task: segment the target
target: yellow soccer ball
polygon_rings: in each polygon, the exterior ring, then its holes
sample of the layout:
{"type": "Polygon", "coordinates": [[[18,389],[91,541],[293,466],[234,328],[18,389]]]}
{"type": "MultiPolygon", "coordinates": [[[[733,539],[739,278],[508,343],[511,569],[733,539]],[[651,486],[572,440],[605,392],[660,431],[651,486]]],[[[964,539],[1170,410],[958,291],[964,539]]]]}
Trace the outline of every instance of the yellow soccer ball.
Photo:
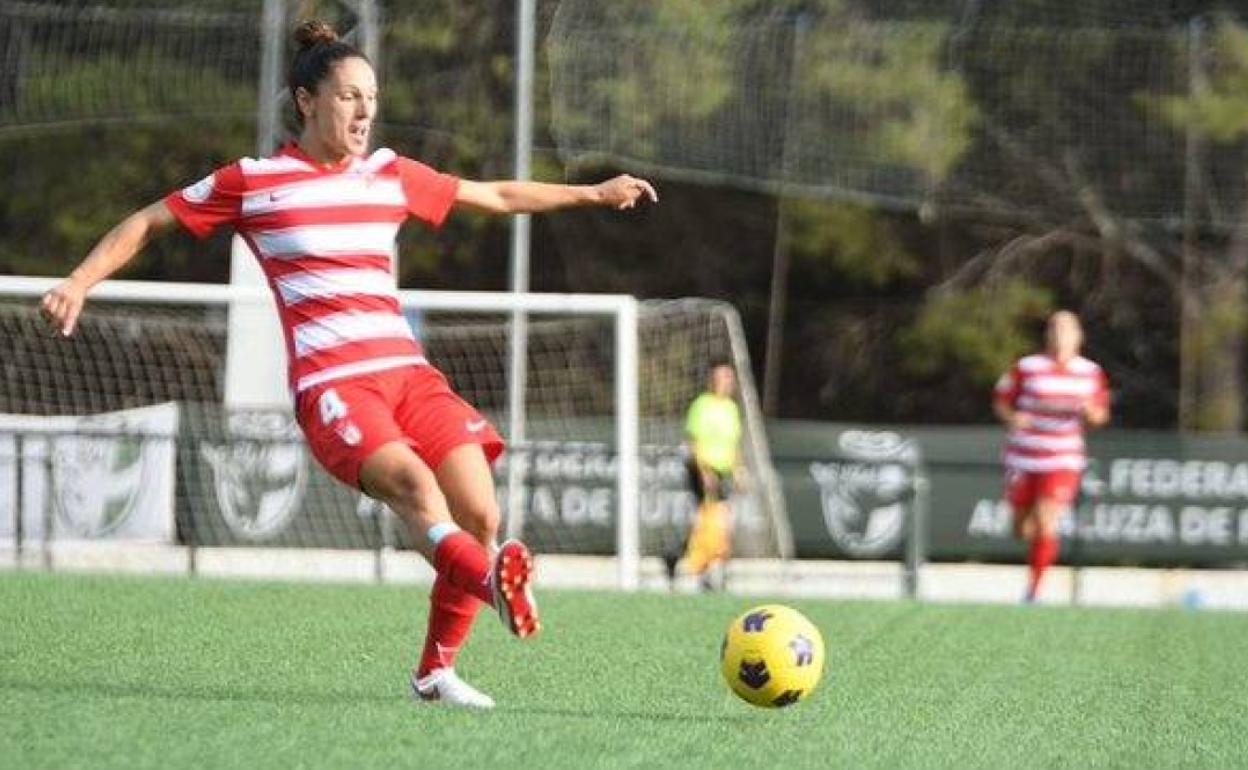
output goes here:
{"type": "Polygon", "coordinates": [[[752,705],[770,708],[788,706],[809,696],[819,682],[823,671],[825,654],[824,643],[819,630],[801,613],[784,605],[762,605],[749,610],[735,619],[725,633],[721,647],[721,673],[734,693],[752,705]]]}

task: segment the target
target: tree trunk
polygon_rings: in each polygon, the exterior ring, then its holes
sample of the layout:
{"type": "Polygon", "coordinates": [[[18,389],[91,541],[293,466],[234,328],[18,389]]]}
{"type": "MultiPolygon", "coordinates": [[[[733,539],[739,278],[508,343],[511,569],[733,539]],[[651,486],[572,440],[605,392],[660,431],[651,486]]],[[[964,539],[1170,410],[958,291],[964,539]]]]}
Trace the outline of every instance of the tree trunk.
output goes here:
{"type": "Polygon", "coordinates": [[[1195,328],[1188,331],[1194,344],[1190,346],[1192,381],[1195,392],[1191,394],[1190,424],[1183,427],[1201,431],[1238,431],[1242,427],[1243,409],[1243,309],[1244,283],[1242,278],[1204,287],[1201,299],[1192,322],[1195,328]]]}
{"type": "Polygon", "coordinates": [[[1233,236],[1227,252],[1222,258],[1206,253],[1201,254],[1203,264],[1190,301],[1183,303],[1191,309],[1182,316],[1184,371],[1187,375],[1181,385],[1185,390],[1179,397],[1188,406],[1183,428],[1200,431],[1221,432],[1236,432],[1242,429],[1244,413],[1244,335],[1248,327],[1245,301],[1248,296],[1248,232],[1241,226],[1233,236]]]}

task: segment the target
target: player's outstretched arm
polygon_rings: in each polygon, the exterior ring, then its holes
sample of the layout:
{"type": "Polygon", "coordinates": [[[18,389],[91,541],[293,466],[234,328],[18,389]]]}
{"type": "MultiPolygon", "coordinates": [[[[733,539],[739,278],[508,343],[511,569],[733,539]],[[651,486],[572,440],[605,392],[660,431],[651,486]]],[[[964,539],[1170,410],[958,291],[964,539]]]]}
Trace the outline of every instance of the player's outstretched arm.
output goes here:
{"type": "Polygon", "coordinates": [[[643,197],[657,203],[657,193],[649,181],[624,174],[595,185],[569,185],[522,181],[498,181],[484,182],[461,180],[455,202],[483,212],[501,214],[536,213],[574,207],[597,206],[613,208],[620,210],[632,209],[643,197]]]}
{"type": "Polygon", "coordinates": [[[41,312],[54,329],[64,336],[72,334],[88,293],[91,288],[126,265],[155,234],[173,226],[177,220],[162,200],[158,201],[130,215],[101,238],[78,267],[63,281],[44,295],[41,302],[41,312]]]}

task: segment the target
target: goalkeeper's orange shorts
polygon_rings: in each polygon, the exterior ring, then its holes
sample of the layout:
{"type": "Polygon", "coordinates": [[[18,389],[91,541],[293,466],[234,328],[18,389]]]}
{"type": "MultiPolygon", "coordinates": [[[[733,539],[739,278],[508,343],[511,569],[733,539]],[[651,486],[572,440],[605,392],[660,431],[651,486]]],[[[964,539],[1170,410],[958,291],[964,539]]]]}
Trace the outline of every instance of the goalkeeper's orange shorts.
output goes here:
{"type": "Polygon", "coordinates": [[[316,460],[337,479],[354,488],[359,488],[359,471],[365,460],[384,445],[394,441],[403,441],[432,469],[436,470],[450,450],[465,444],[480,444],[491,463],[505,448],[501,437],[483,416],[452,391],[445,377],[434,366],[422,365],[398,368],[332,381],[299,393],[296,402],[296,416],[316,460]]]}
{"type": "Polygon", "coordinates": [[[687,569],[694,574],[702,574],[709,566],[727,559],[731,552],[731,530],[730,515],[727,504],[722,502],[709,502],[700,506],[689,539],[685,556],[687,569]]]}

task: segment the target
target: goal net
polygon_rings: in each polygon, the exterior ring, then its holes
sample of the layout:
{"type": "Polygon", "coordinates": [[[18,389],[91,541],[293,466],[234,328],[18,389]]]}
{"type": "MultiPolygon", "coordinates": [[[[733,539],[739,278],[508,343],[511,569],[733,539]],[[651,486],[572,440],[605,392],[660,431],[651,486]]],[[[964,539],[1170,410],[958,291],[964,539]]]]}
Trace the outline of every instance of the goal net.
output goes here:
{"type": "MultiPolygon", "coordinates": [[[[238,408],[224,405],[230,310],[272,301],[258,291],[219,286],[110,282],[97,287],[75,334],[67,339],[51,335],[34,308],[51,280],[9,278],[0,287],[0,489],[0,538],[125,537],[128,517],[142,516],[144,489],[168,483],[170,538],[186,546],[376,549],[405,546],[403,532],[387,511],[330,479],[311,461],[288,405],[238,408]],[[145,466],[148,445],[173,442],[167,478],[145,466]],[[107,481],[105,487],[85,488],[90,479],[107,481]]],[[[788,522],[769,457],[739,322],[730,305],[700,300],[637,303],[630,298],[595,295],[523,295],[476,293],[400,292],[404,310],[435,366],[506,435],[511,424],[507,378],[513,311],[528,311],[527,380],[524,397],[524,439],[513,443],[496,469],[506,531],[520,535],[539,553],[617,555],[623,546],[632,560],[621,572],[621,583],[636,585],[637,558],[656,557],[681,540],[696,510],[684,474],[683,415],[714,363],[732,363],[740,374],[747,486],[734,503],[737,553],[752,556],[789,556],[788,522]]]]}
{"type": "MultiPolygon", "coordinates": [[[[512,444],[499,469],[500,493],[509,516],[508,529],[542,550],[572,553],[613,553],[616,547],[614,416],[617,407],[609,374],[617,366],[612,317],[545,317],[529,321],[525,441],[512,444]],[[507,488],[517,477],[522,486],[517,507],[507,488]]],[[[638,313],[639,550],[642,556],[659,556],[682,542],[697,508],[687,485],[683,428],[686,408],[705,387],[710,369],[715,363],[730,363],[740,374],[744,436],[743,463],[747,485],[734,501],[735,551],[742,556],[789,556],[789,536],[782,500],[770,459],[737,312],[724,302],[688,300],[641,302],[638,313]]],[[[506,428],[508,326],[494,319],[449,314],[422,332],[431,358],[451,379],[460,393],[506,428]]]]}

